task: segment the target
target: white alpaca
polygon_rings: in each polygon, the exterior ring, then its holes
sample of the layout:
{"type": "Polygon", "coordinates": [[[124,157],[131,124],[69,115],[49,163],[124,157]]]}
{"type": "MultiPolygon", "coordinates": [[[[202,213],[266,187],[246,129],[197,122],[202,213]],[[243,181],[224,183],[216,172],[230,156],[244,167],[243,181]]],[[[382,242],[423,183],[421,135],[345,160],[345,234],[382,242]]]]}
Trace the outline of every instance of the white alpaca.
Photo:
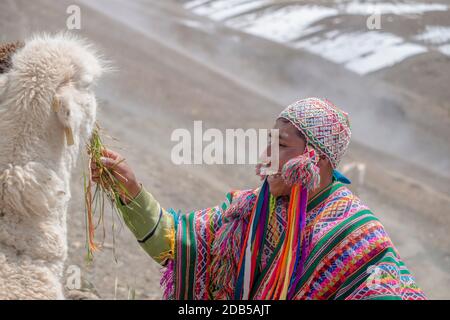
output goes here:
{"type": "Polygon", "coordinates": [[[62,280],[65,259],[67,255],[66,212],[70,196],[70,181],[80,150],[91,135],[96,115],[96,100],[91,88],[103,71],[102,63],[92,48],[83,41],[67,34],[62,34],[55,36],[37,36],[27,41],[11,55],[8,70],[0,75],[0,299],[64,299],[62,280]]]}

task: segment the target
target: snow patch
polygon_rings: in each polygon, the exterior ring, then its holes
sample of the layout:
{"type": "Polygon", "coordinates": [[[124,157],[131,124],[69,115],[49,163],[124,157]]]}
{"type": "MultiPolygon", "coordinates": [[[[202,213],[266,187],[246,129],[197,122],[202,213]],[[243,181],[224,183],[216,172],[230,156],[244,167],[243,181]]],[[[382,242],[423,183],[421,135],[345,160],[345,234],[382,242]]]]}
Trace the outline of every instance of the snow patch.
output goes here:
{"type": "Polygon", "coordinates": [[[420,3],[378,3],[356,2],[345,4],[340,6],[344,12],[349,14],[360,15],[371,15],[376,13],[381,14],[408,15],[406,14],[422,14],[426,12],[439,11],[448,11],[448,6],[444,4],[420,3]]]}
{"type": "Polygon", "coordinates": [[[450,44],[446,44],[448,45],[443,45],[439,47],[439,51],[444,54],[450,56],[450,44]]]}
{"type": "Polygon", "coordinates": [[[450,39],[450,27],[436,26],[426,26],[426,28],[424,32],[414,37],[415,40],[417,40],[432,44],[443,44],[449,41],[450,39]]]}
{"type": "MultiPolygon", "coordinates": [[[[285,43],[296,39],[304,35],[307,28],[316,22],[328,17],[336,15],[338,13],[337,9],[320,6],[305,6],[291,5],[275,10],[271,10],[265,14],[254,20],[243,27],[243,31],[262,37],[276,41],[285,43]]],[[[230,21],[229,25],[232,26],[241,23],[240,21],[230,21]]]]}
{"type": "Polygon", "coordinates": [[[362,75],[379,70],[383,68],[391,66],[411,56],[426,52],[427,48],[415,44],[407,43],[401,38],[389,33],[372,31],[366,32],[358,32],[340,33],[336,31],[330,31],[323,37],[315,37],[294,43],[295,47],[304,49],[320,56],[335,63],[342,64],[348,69],[362,75]]]}

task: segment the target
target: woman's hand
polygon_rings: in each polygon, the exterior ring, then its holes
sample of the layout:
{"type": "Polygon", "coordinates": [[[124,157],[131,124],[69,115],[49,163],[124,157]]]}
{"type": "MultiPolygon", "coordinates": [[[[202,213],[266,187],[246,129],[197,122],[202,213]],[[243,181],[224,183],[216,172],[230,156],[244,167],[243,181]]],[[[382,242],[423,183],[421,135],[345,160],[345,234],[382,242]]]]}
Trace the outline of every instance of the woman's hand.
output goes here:
{"type": "MultiPolygon", "coordinates": [[[[103,149],[102,152],[103,156],[101,160],[104,166],[111,170],[112,174],[121,182],[126,192],[121,188],[117,190],[123,203],[127,204],[136,197],[139,193],[141,189],[141,184],[137,180],[133,171],[120,154],[108,149],[103,149]]],[[[92,180],[96,183],[98,183],[100,174],[99,169],[95,164],[96,163],[91,162],[91,172],[92,180]]]]}

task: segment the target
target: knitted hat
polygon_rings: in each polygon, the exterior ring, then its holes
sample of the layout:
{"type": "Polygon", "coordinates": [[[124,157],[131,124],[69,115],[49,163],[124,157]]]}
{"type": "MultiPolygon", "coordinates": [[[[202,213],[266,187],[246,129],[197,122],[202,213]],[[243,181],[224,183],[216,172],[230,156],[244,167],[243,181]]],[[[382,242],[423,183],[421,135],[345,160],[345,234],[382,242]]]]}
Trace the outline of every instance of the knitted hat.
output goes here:
{"type": "Polygon", "coordinates": [[[283,118],[289,120],[297,129],[301,131],[307,140],[307,144],[311,145],[314,149],[328,157],[335,170],[347,149],[350,141],[351,133],[350,126],[347,113],[339,109],[329,101],[316,98],[306,98],[290,105],[280,113],[279,118],[283,118]]]}

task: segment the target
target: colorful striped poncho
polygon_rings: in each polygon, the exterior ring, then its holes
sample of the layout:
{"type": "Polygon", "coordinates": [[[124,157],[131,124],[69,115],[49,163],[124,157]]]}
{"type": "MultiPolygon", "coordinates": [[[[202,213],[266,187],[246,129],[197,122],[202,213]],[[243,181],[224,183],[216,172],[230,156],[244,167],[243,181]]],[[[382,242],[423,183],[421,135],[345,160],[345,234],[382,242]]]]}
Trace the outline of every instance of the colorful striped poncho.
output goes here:
{"type": "MultiPolygon", "coordinates": [[[[306,225],[302,236],[304,264],[289,284],[290,299],[409,299],[414,300],[425,299],[424,294],[416,284],[414,279],[400,258],[384,228],[377,217],[344,185],[335,181],[307,203],[306,225]]],[[[174,254],[169,257],[162,280],[165,291],[165,297],[171,299],[236,299],[236,287],[238,279],[238,267],[251,212],[256,203],[260,189],[230,192],[222,205],[185,214],[176,213],[170,209],[174,219],[175,239],[172,250],[174,254]]],[[[264,238],[258,258],[258,265],[252,277],[249,299],[262,299],[267,296],[264,292],[270,284],[270,276],[281,255],[280,249],[286,235],[288,196],[276,197],[270,196],[268,214],[264,227],[264,238]]]]}

